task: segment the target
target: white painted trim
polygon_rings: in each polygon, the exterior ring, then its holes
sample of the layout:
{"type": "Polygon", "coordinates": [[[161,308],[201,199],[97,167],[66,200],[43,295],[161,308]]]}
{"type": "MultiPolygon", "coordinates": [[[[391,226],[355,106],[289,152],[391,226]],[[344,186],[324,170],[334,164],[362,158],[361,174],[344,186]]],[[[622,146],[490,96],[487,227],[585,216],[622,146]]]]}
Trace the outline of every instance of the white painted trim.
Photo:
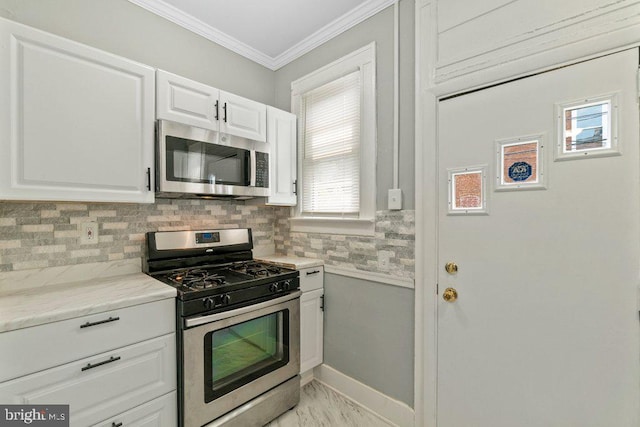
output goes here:
{"type": "Polygon", "coordinates": [[[276,57],[268,55],[205,23],[175,7],[161,0],[127,0],[180,26],[201,36],[274,71],[284,66],[333,38],[355,26],[393,4],[395,0],[368,0],[315,32],[276,57]]]}
{"type": "Polygon", "coordinates": [[[300,384],[301,388],[305,386],[307,384],[314,380],[314,369],[312,368],[300,374],[301,380],[300,384]]]}
{"type": "Polygon", "coordinates": [[[224,47],[242,56],[268,68],[274,70],[273,65],[273,58],[250,46],[205,23],[175,7],[161,0],[127,0],[188,30],[224,47]]]}
{"type": "Polygon", "coordinates": [[[388,274],[374,272],[370,272],[347,268],[328,265],[325,265],[325,273],[334,274],[349,277],[395,286],[412,289],[416,288],[415,287],[413,279],[399,277],[388,274]]]}
{"type": "Polygon", "coordinates": [[[415,126],[416,233],[415,266],[415,321],[414,342],[415,354],[414,377],[414,405],[416,426],[436,426],[437,418],[437,296],[436,292],[438,256],[437,248],[438,230],[438,219],[437,128],[437,99],[434,89],[434,70],[437,58],[437,0],[417,0],[415,7],[416,24],[415,29],[415,83],[416,87],[415,126]]]}
{"type": "Polygon", "coordinates": [[[323,364],[315,369],[316,379],[326,386],[358,404],[374,414],[395,425],[405,427],[414,425],[414,413],[413,409],[404,403],[396,400],[342,373],[327,365],[323,364]]]}

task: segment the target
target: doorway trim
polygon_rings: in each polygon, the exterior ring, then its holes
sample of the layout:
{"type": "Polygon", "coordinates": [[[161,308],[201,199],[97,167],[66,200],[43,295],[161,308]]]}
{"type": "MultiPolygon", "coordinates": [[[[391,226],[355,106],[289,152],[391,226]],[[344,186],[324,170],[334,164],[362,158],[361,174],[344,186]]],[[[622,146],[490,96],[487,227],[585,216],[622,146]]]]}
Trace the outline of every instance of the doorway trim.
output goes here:
{"type": "Polygon", "coordinates": [[[415,7],[415,133],[415,174],[416,186],[415,197],[416,215],[415,278],[414,373],[414,396],[415,426],[435,427],[437,422],[437,275],[439,263],[437,247],[438,237],[438,172],[437,168],[438,152],[438,102],[443,98],[477,90],[588,60],[626,49],[640,46],[640,39],[628,36],[640,28],[640,24],[628,26],[622,34],[611,33],[601,37],[593,44],[596,50],[587,52],[584,48],[576,47],[578,56],[566,61],[562,54],[570,51],[571,46],[562,45],[561,40],[538,59],[538,64],[548,64],[537,68],[530,61],[517,64],[509,64],[510,73],[506,76],[500,67],[484,70],[461,78],[439,83],[435,83],[435,72],[437,65],[437,43],[438,39],[437,0],[416,0],[415,7]]]}

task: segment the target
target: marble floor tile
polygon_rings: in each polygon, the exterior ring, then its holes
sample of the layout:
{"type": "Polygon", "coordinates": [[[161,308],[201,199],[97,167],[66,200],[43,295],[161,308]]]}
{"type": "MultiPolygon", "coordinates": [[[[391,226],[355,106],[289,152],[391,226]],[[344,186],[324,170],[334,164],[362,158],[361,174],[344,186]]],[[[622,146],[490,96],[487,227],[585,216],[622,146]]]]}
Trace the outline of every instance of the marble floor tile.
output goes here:
{"type": "Polygon", "coordinates": [[[316,381],[312,381],[302,388],[300,403],[292,410],[282,415],[265,426],[266,427],[362,427],[386,427],[393,426],[380,418],[348,399],[316,381]]]}

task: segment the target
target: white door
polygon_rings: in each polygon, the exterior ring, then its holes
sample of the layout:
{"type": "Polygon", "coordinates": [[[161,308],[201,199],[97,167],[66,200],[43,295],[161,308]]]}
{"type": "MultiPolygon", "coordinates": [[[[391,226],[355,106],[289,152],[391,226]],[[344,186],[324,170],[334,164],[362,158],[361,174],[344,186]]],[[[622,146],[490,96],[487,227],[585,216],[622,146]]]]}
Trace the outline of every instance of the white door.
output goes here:
{"type": "Polygon", "coordinates": [[[640,395],[638,285],[640,250],[639,132],[636,78],[639,51],[633,49],[439,102],[439,258],[437,410],[438,427],[605,426],[638,427],[640,395]],[[611,149],[600,149],[601,137],[611,129],[611,149]],[[477,171],[486,177],[485,194],[478,195],[477,171]],[[522,153],[535,149],[535,140],[541,148],[538,162],[522,153]],[[457,300],[446,302],[443,297],[447,287],[457,290],[457,300]],[[569,151],[558,155],[558,133],[569,151]],[[448,273],[443,266],[454,261],[459,271],[448,273]],[[608,108],[601,105],[607,97],[613,99],[608,108]],[[450,178],[457,186],[450,197],[450,178]],[[477,204],[486,199],[486,212],[477,204]]]}

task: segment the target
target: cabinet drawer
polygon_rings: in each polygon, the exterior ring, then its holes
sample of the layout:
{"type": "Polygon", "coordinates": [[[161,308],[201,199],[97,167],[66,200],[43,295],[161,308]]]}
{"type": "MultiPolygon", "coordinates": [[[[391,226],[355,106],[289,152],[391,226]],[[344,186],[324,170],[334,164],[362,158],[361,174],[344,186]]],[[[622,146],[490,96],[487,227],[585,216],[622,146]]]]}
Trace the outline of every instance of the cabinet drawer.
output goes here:
{"type": "Polygon", "coordinates": [[[173,427],[177,426],[177,401],[176,392],[172,392],[147,403],[146,403],[126,412],[112,417],[105,421],[95,424],[95,427],[111,427],[119,425],[123,427],[173,427]]]}
{"type": "Polygon", "coordinates": [[[113,349],[170,333],[175,332],[175,299],[168,299],[62,321],[3,333],[0,334],[0,382],[15,378],[113,349]]]}
{"type": "Polygon", "coordinates": [[[324,269],[322,265],[317,267],[306,268],[300,270],[300,291],[305,292],[312,290],[319,289],[323,289],[324,269]]]}
{"type": "Polygon", "coordinates": [[[176,368],[175,333],[115,350],[0,384],[0,402],[8,404],[70,404],[70,424],[74,426],[87,426],[108,418],[175,390],[176,384],[176,368]]]}

